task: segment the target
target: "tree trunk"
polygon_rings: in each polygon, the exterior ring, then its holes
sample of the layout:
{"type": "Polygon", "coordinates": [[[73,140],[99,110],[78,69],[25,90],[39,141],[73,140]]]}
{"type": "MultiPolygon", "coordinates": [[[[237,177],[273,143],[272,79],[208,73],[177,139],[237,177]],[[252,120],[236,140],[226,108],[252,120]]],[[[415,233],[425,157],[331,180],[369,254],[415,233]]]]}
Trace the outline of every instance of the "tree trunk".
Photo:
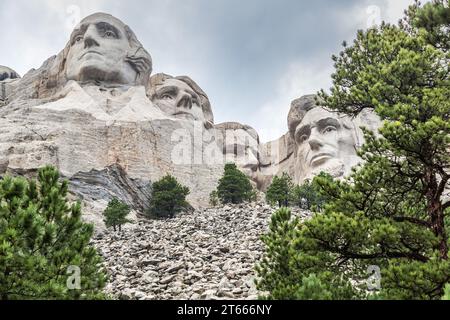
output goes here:
{"type": "Polygon", "coordinates": [[[431,227],[434,233],[439,239],[439,247],[440,257],[445,260],[449,259],[448,258],[448,253],[447,236],[445,228],[444,216],[444,212],[441,200],[441,197],[438,193],[438,185],[436,176],[433,169],[428,169],[425,175],[425,180],[427,184],[426,196],[427,202],[427,212],[430,218],[431,222],[431,227]]]}

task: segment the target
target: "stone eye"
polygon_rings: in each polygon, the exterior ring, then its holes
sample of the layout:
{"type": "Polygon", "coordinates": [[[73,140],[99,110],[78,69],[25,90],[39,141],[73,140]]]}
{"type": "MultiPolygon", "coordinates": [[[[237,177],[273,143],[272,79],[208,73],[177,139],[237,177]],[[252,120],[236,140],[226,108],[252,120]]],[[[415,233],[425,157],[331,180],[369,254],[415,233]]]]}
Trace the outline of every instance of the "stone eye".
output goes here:
{"type": "Polygon", "coordinates": [[[332,126],[330,126],[324,129],[326,130],[322,131],[325,133],[329,133],[337,130],[336,129],[336,128],[332,126]]]}
{"type": "Polygon", "coordinates": [[[79,35],[81,36],[77,36],[75,39],[76,44],[77,43],[82,41],[83,40],[83,36],[79,35]]]}
{"type": "Polygon", "coordinates": [[[299,139],[299,140],[301,143],[305,142],[308,138],[308,136],[306,135],[302,135],[299,139]]]}
{"type": "Polygon", "coordinates": [[[111,31],[106,31],[105,33],[105,37],[110,38],[114,38],[115,36],[115,34],[111,31]]]}
{"type": "Polygon", "coordinates": [[[172,98],[172,96],[168,94],[165,94],[161,96],[161,99],[166,100],[171,100],[172,98]]]}

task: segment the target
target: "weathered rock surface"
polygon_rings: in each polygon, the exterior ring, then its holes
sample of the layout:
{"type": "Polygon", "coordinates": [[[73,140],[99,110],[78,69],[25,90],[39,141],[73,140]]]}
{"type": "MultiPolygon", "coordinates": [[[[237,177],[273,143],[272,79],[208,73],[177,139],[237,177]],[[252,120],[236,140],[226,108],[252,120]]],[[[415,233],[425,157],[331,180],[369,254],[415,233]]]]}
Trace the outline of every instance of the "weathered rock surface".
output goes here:
{"type": "Polygon", "coordinates": [[[20,77],[18,73],[11,69],[11,68],[3,66],[0,65],[0,107],[1,107],[7,104],[8,98],[10,95],[13,87],[13,83],[17,81],[20,77]]]}
{"type": "Polygon", "coordinates": [[[2,81],[10,79],[15,79],[20,78],[19,74],[12,69],[8,67],[0,65],[0,81],[2,81]]]}
{"type": "MultiPolygon", "coordinates": [[[[267,232],[270,219],[274,209],[264,204],[247,204],[238,206],[229,206],[200,210],[180,216],[171,220],[149,221],[141,221],[133,228],[120,233],[106,232],[95,239],[94,243],[105,260],[105,266],[111,277],[106,291],[118,299],[152,300],[157,299],[189,299],[194,300],[209,299],[257,299],[258,295],[254,282],[256,275],[254,270],[255,264],[262,256],[264,248],[260,239],[261,235],[267,232]]],[[[307,217],[309,212],[295,212],[302,217],[307,217]]]]}

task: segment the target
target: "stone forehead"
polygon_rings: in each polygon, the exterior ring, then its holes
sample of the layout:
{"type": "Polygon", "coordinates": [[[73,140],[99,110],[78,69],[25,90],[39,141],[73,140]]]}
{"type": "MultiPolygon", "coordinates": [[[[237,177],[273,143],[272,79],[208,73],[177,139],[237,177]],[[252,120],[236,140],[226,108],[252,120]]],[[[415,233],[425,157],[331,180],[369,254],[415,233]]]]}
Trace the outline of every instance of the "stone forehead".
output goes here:
{"type": "Polygon", "coordinates": [[[322,119],[326,117],[327,118],[331,118],[340,119],[341,117],[336,113],[331,112],[323,108],[317,107],[315,107],[305,113],[304,117],[301,119],[301,123],[308,122],[306,123],[313,122],[314,122],[322,119]]]}
{"type": "Polygon", "coordinates": [[[94,23],[99,21],[111,23],[111,24],[121,26],[119,27],[125,28],[126,24],[119,19],[109,14],[103,13],[96,13],[86,17],[80,22],[76,28],[78,28],[83,25],[86,24],[94,23]]]}
{"type": "Polygon", "coordinates": [[[236,122],[225,122],[227,123],[222,123],[215,126],[216,129],[221,131],[224,134],[228,131],[234,130],[232,131],[242,130],[246,132],[253,138],[258,141],[259,141],[259,136],[256,130],[248,125],[244,125],[240,123],[236,122]]]}
{"type": "Polygon", "coordinates": [[[291,103],[291,107],[288,116],[288,124],[289,131],[292,135],[298,125],[302,120],[305,115],[308,111],[317,107],[316,99],[317,95],[307,95],[295,100],[291,103]]]}
{"type": "Polygon", "coordinates": [[[185,82],[175,78],[169,78],[171,79],[167,79],[163,82],[159,83],[154,86],[157,88],[163,86],[174,86],[186,89],[186,88],[192,90],[193,92],[193,88],[192,88],[186,83],[185,82]]]}

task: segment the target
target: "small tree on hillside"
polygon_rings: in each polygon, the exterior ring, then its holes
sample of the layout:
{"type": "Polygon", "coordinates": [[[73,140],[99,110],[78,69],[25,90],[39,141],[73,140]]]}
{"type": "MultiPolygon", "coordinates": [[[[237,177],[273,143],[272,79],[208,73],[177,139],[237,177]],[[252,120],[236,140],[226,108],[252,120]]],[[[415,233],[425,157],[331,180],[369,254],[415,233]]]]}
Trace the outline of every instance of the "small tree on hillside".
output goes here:
{"type": "Polygon", "coordinates": [[[113,227],[115,232],[118,226],[120,232],[122,225],[132,222],[126,218],[130,212],[130,207],[126,204],[120,201],[116,198],[114,198],[109,202],[108,206],[103,213],[104,217],[104,222],[108,228],[113,227]]]}
{"type": "Polygon", "coordinates": [[[223,177],[219,180],[219,184],[217,189],[217,193],[220,200],[224,204],[228,203],[237,204],[241,203],[245,201],[250,201],[254,197],[253,188],[248,177],[237,168],[236,164],[230,163],[225,165],[224,173],[223,177]]]}
{"type": "Polygon", "coordinates": [[[279,207],[288,207],[291,193],[293,186],[292,179],[287,173],[283,173],[282,177],[275,176],[270,186],[267,191],[266,196],[267,201],[272,204],[278,204],[279,207]]]}
{"type": "Polygon", "coordinates": [[[7,177],[0,180],[0,300],[9,300],[24,299],[28,300],[55,299],[91,299],[104,298],[102,290],[105,284],[106,275],[100,268],[101,259],[94,247],[89,244],[91,238],[93,234],[93,226],[81,221],[81,208],[80,203],[69,205],[67,198],[68,181],[59,181],[59,173],[54,167],[46,167],[38,171],[38,181],[7,177]],[[81,270],[79,281],[68,278],[78,270],[81,270]]]}
{"type": "Polygon", "coordinates": [[[211,192],[210,196],[210,200],[209,202],[212,207],[216,207],[219,203],[218,193],[217,190],[215,190],[211,192]]]}
{"type": "Polygon", "coordinates": [[[178,213],[187,208],[189,205],[186,199],[190,192],[188,187],[181,185],[176,178],[170,175],[167,175],[153,185],[152,196],[149,208],[149,214],[154,217],[163,218],[167,217],[172,218],[178,213]]]}

